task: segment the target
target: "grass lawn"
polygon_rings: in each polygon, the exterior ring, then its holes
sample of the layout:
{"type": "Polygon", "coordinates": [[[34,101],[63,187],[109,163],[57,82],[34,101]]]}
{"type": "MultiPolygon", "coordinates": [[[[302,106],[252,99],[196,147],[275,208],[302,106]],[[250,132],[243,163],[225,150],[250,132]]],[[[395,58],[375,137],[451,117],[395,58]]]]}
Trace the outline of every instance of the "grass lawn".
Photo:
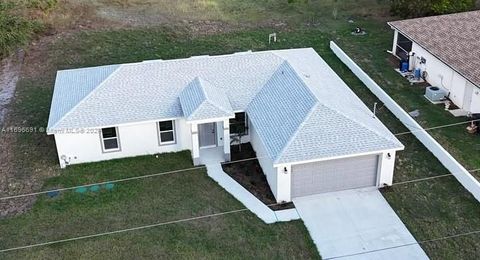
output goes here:
{"type": "MultiPolygon", "coordinates": [[[[329,50],[328,43],[333,36],[314,29],[279,32],[280,43],[269,46],[264,37],[271,31],[261,29],[209,36],[193,37],[183,33],[160,29],[132,30],[80,33],[55,43],[44,58],[45,65],[33,74],[22,78],[18,87],[13,120],[27,125],[42,126],[46,124],[54,76],[53,68],[66,68],[136,61],[158,58],[167,59],[194,55],[228,53],[247,49],[258,50],[274,48],[314,47],[369,107],[377,100],[361,83],[329,50]]],[[[206,178],[202,171],[169,176],[119,185],[118,191],[82,198],[76,195],[66,195],[56,200],[40,199],[30,213],[0,221],[3,236],[2,247],[13,246],[68,236],[73,236],[195,215],[241,208],[239,204],[206,178]]],[[[240,213],[235,215],[144,231],[24,251],[7,256],[37,256],[96,254],[109,254],[120,256],[134,252],[139,255],[160,254],[189,257],[230,255],[239,257],[263,255],[267,257],[312,257],[315,251],[300,222],[295,222],[270,226],[264,225],[249,213],[240,213]],[[289,247],[277,246],[283,241],[289,241],[289,247]],[[107,246],[116,250],[103,250],[107,246]],[[215,233],[206,232],[213,228],[215,233]]],[[[422,240],[480,229],[480,206],[452,176],[424,182],[396,186],[384,195],[415,237],[422,240]]],[[[148,157],[72,167],[46,182],[49,187],[66,186],[129,175],[146,174],[158,171],[190,166],[188,156],[178,154],[183,163],[153,162],[148,157]]],[[[447,172],[435,158],[411,135],[403,135],[398,138],[405,144],[406,150],[398,154],[395,182],[443,174],[447,172]]],[[[35,166],[40,171],[53,171],[57,174],[53,140],[41,134],[17,136],[16,158],[23,167],[18,169],[18,174],[31,174],[28,170],[35,166]],[[31,164],[21,164],[27,155],[31,164]]],[[[431,258],[449,258],[472,259],[480,257],[480,235],[471,236],[423,244],[423,248],[431,258]]],[[[384,107],[377,114],[393,132],[407,131],[384,107]]],[[[350,33],[346,25],[342,35],[350,33]]]]}
{"type": "MultiPolygon", "coordinates": [[[[369,107],[378,101],[366,88],[334,55],[328,48],[328,40],[334,40],[407,110],[420,109],[422,114],[418,121],[425,126],[435,126],[458,121],[438,107],[428,104],[422,97],[423,89],[410,86],[393,71],[389,56],[385,51],[390,47],[392,34],[384,22],[389,19],[385,8],[389,1],[365,0],[314,0],[288,5],[279,1],[194,1],[194,5],[182,5],[180,1],[151,1],[144,5],[136,0],[81,0],[94,3],[101,10],[116,5],[107,15],[116,16],[121,8],[148,15],[170,13],[180,19],[218,19],[225,22],[256,22],[268,25],[272,22],[286,20],[290,26],[263,29],[253,28],[224,34],[212,33],[207,36],[197,36],[181,26],[155,28],[73,33],[48,45],[42,53],[27,52],[24,72],[18,86],[8,125],[45,127],[47,121],[56,70],[116,63],[135,62],[150,59],[167,59],[187,57],[194,55],[231,53],[237,51],[300,47],[313,47],[369,107]],[[349,32],[358,25],[367,29],[367,37],[353,37],[349,32]],[[274,31],[278,33],[279,42],[268,46],[267,35],[274,31]],[[347,21],[351,16],[356,21],[352,24],[347,21]]],[[[242,208],[240,204],[207,178],[203,170],[188,172],[120,184],[112,191],[82,196],[68,191],[55,199],[39,198],[31,211],[19,216],[0,220],[0,248],[4,248],[170,220],[242,208]]],[[[130,258],[135,257],[154,258],[315,258],[317,253],[301,222],[265,225],[247,211],[242,213],[139,231],[4,254],[0,258],[63,258],[67,257],[100,258],[130,258]]],[[[18,179],[34,177],[45,187],[61,187],[190,167],[190,158],[184,153],[170,154],[160,158],[144,157],[70,167],[64,171],[58,170],[53,138],[39,134],[0,134],[0,138],[11,138],[15,145],[9,150],[14,156],[14,174],[18,179]]],[[[452,176],[428,181],[395,186],[383,194],[418,241],[480,229],[480,205],[452,176]]],[[[397,155],[395,182],[446,174],[447,170],[411,135],[403,135],[398,137],[407,149],[397,155]]],[[[480,161],[478,155],[479,139],[466,134],[462,126],[432,131],[433,135],[468,168],[480,168],[480,161]]],[[[422,244],[421,246],[432,259],[480,259],[480,234],[422,244]]],[[[385,108],[379,108],[378,117],[395,133],[407,131],[385,108]]]]}
{"type": "MultiPolygon", "coordinates": [[[[466,117],[456,118],[444,109],[443,105],[433,105],[423,97],[425,91],[424,86],[419,86],[411,85],[393,69],[398,66],[397,61],[389,54],[385,51],[391,49],[393,38],[393,32],[387,25],[369,21],[363,24],[369,34],[364,37],[337,37],[338,41],[341,48],[353,59],[390,95],[407,111],[420,110],[420,116],[416,119],[424,128],[467,121],[466,117]]],[[[438,141],[463,165],[469,170],[480,169],[480,136],[468,134],[466,130],[467,123],[457,126],[432,130],[429,133],[438,141]]],[[[480,170],[471,174],[480,179],[480,170]]]]}
{"type": "MultiPolygon", "coordinates": [[[[62,193],[59,197],[51,198],[40,196],[33,209],[18,217],[0,220],[0,248],[6,248],[145,225],[245,208],[207,176],[204,169],[194,170],[140,180],[120,183],[111,191],[90,192],[85,194],[79,194],[71,191],[62,193]]],[[[201,258],[318,258],[317,251],[301,221],[269,225],[265,224],[249,211],[248,211],[137,231],[31,249],[0,254],[1,259],[35,259],[80,258],[87,259],[190,258],[194,259],[201,258]]],[[[153,156],[146,156],[70,167],[64,171],[62,175],[48,180],[46,186],[53,187],[105,180],[113,177],[117,178],[193,167],[189,151],[162,155],[158,159],[153,156]]]]}

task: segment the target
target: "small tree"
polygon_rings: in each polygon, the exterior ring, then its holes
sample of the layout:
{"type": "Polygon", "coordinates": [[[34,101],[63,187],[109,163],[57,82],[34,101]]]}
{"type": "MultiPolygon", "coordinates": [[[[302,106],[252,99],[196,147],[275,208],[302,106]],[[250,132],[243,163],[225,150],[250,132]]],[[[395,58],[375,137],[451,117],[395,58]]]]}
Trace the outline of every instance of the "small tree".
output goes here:
{"type": "Polygon", "coordinates": [[[238,148],[240,153],[241,151],[242,138],[246,135],[247,131],[247,127],[245,126],[244,122],[240,122],[242,123],[236,123],[231,126],[231,130],[233,134],[231,137],[230,145],[238,144],[238,148]]]}

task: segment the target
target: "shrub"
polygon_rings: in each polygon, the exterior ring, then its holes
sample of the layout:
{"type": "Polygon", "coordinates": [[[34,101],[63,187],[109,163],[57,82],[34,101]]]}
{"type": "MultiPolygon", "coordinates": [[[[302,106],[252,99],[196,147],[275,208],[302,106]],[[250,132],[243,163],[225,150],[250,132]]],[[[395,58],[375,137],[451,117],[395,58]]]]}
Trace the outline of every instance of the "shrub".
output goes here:
{"type": "Polygon", "coordinates": [[[394,15],[399,16],[404,18],[419,17],[431,15],[437,15],[444,14],[467,11],[475,9],[475,0],[419,0],[415,1],[409,0],[391,0],[391,13],[394,15]]]}
{"type": "Polygon", "coordinates": [[[40,31],[42,27],[39,21],[28,19],[26,13],[30,10],[40,10],[45,12],[54,8],[57,4],[58,0],[0,0],[0,58],[1,58],[7,55],[13,50],[19,46],[26,44],[32,35],[40,31]]]}
{"type": "Polygon", "coordinates": [[[16,47],[27,42],[31,36],[37,26],[36,22],[29,21],[23,18],[16,16],[11,15],[5,12],[0,12],[0,57],[3,57],[9,53],[16,47]]]}

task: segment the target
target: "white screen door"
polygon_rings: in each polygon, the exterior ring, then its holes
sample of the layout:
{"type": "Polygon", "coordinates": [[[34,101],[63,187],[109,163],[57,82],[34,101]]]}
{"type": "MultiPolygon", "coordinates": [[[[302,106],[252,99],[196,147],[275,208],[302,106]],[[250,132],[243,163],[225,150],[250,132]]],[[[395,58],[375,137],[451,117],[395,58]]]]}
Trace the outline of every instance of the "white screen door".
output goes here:
{"type": "Polygon", "coordinates": [[[216,123],[204,123],[206,124],[201,124],[197,127],[199,127],[199,143],[200,147],[212,147],[216,146],[216,123]]]}

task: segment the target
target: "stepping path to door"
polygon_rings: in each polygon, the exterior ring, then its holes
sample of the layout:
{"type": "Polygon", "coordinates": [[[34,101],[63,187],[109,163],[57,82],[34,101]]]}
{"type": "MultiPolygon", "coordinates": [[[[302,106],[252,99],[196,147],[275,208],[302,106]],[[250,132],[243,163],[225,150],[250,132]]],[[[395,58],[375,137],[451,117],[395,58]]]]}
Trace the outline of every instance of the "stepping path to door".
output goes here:
{"type": "Polygon", "coordinates": [[[278,220],[273,210],[269,208],[262,202],[244,188],[224,172],[219,162],[215,164],[206,164],[208,176],[214,180],[223,188],[238,200],[253,213],[258,217],[268,224],[277,222],[278,220]]]}

